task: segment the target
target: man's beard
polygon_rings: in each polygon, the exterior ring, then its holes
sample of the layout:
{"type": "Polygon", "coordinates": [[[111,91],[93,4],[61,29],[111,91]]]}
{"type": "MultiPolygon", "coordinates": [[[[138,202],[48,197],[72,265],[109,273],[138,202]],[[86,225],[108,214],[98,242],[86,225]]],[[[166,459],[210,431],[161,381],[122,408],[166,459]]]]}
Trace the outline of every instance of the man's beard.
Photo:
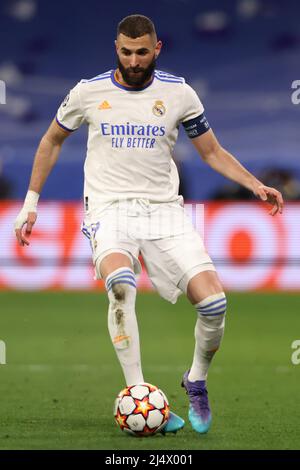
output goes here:
{"type": "Polygon", "coordinates": [[[137,67],[131,67],[125,68],[118,57],[118,67],[122,75],[123,79],[128,85],[133,86],[140,87],[144,85],[151,77],[153,73],[156,66],[156,61],[155,56],[152,61],[147,68],[137,67]]]}

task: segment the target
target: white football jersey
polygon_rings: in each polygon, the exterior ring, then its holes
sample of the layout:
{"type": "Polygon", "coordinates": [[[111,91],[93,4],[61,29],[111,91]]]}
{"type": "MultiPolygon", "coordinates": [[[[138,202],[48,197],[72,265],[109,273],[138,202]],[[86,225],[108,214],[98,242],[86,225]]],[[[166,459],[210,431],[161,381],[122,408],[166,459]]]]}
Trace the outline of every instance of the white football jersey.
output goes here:
{"type": "Polygon", "coordinates": [[[172,154],[177,138],[180,123],[190,120],[202,114],[204,109],[195,91],[181,78],[156,70],[150,83],[142,88],[131,88],[121,85],[116,79],[114,69],[88,80],[82,80],[72,89],[59,108],[57,115],[57,121],[60,126],[70,131],[76,130],[85,122],[88,126],[88,134],[87,153],[84,168],[85,177],[84,190],[85,200],[95,208],[117,200],[139,198],[155,202],[170,202],[178,200],[179,177],[176,166],[172,158],[172,154]]]}

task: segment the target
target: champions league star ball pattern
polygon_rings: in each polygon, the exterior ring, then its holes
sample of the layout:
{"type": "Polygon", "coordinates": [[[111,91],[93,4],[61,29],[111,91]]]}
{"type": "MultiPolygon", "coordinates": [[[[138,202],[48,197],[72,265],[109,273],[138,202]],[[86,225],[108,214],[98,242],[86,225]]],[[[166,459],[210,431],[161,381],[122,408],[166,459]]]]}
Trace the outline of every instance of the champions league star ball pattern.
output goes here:
{"type": "Polygon", "coordinates": [[[155,386],[147,383],[144,383],[130,386],[128,386],[120,392],[115,402],[114,412],[114,416],[117,423],[123,431],[136,436],[147,436],[152,435],[163,429],[167,422],[169,417],[169,403],[164,393],[155,386]]]}

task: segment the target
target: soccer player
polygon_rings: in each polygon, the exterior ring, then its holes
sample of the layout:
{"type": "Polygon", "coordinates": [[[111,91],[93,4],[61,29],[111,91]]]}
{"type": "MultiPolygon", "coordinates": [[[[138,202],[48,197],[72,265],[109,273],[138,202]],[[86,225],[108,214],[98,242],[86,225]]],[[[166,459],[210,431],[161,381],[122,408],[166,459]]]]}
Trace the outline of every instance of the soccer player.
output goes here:
{"type": "MultiPolygon", "coordinates": [[[[259,198],[272,204],[271,215],[282,212],[283,200],[280,192],[263,184],[244,168],[217,140],[205,116],[203,106],[194,90],[181,78],[156,69],[156,60],[161,52],[162,42],[157,40],[155,28],[151,20],[141,15],[132,15],[123,19],[118,25],[116,42],[117,68],[88,79],[81,80],[70,92],[59,108],[56,117],[42,138],[35,157],[30,183],[23,207],[15,221],[15,232],[20,245],[29,245],[28,239],[37,217],[37,205],[42,188],[59,155],[64,140],[84,123],[88,125],[89,132],[85,166],[84,204],[85,212],[82,231],[90,239],[96,276],[104,280],[109,301],[108,323],[109,333],[124,374],[127,385],[144,382],[140,356],[139,334],[135,311],[136,289],[136,275],[140,270],[138,255],[142,254],[149,277],[161,296],[175,304],[179,293],[185,293],[196,311],[195,348],[191,367],[183,375],[182,384],[189,398],[189,419],[194,430],[200,433],[207,432],[212,422],[206,384],[208,370],[215,353],[219,348],[224,330],[226,306],[226,297],[212,261],[205,250],[202,240],[184,213],[182,197],[178,195],[179,178],[172,156],[178,133],[178,127],[182,124],[193,144],[205,162],[218,172],[245,187],[259,198]]],[[[176,431],[185,425],[183,418],[171,413],[165,432],[176,431]]]]}

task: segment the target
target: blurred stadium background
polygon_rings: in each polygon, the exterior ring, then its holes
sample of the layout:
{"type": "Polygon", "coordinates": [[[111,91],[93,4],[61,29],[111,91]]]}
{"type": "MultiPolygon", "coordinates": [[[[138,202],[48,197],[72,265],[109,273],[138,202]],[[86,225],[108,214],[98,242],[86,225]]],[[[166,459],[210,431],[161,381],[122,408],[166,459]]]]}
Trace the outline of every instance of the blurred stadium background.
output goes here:
{"type": "MultiPolygon", "coordinates": [[[[280,437],[280,428],[276,431],[266,412],[263,439],[248,440],[247,430],[255,435],[255,418],[270,397],[270,389],[278,390],[272,402],[282,420],[286,416],[299,417],[299,407],[286,414],[283,404],[284,389],[276,386],[284,379],[291,398],[296,392],[296,367],[290,363],[291,342],[300,336],[300,295],[300,137],[299,128],[300,106],[292,103],[293,81],[299,79],[300,29],[300,6],[298,0],[189,0],[131,1],[129,6],[116,0],[102,4],[95,0],[78,1],[64,0],[56,4],[39,0],[2,0],[0,6],[0,77],[6,88],[6,102],[0,100],[0,296],[2,300],[0,328],[0,339],[7,343],[7,367],[3,368],[2,395],[14,388],[14,400],[2,409],[4,422],[11,428],[0,448],[98,447],[109,448],[122,444],[113,441],[116,429],[100,442],[95,438],[102,420],[94,422],[90,441],[72,433],[71,426],[64,428],[64,442],[54,437],[61,413],[57,409],[60,399],[68,408],[66,398],[72,385],[60,375],[76,373],[81,387],[90,372],[96,390],[102,383],[98,370],[111,386],[106,385],[104,401],[110,410],[111,395],[123,384],[108,338],[98,345],[98,331],[106,328],[105,314],[98,320],[94,290],[102,290],[102,284],[94,281],[88,242],[80,232],[82,209],[83,169],[86,141],[86,129],[79,129],[64,145],[60,158],[43,191],[38,219],[30,247],[25,250],[17,246],[12,227],[27,189],[34,155],[40,139],[65,95],[82,78],[90,78],[115,66],[114,40],[117,22],[130,13],[141,13],[151,17],[164,44],[157,68],[184,77],[198,92],[205,106],[207,117],[221,143],[258,177],[281,190],[287,202],[283,215],[271,218],[265,205],[257,202],[245,191],[211,170],[199,158],[182,130],[174,155],[181,175],[181,193],[194,215],[197,203],[205,203],[205,242],[227,291],[242,291],[229,298],[243,320],[232,317],[229,337],[212,378],[212,383],[223,384],[224,374],[233,381],[251,376],[252,383],[265,378],[265,393],[257,413],[251,409],[253,421],[240,436],[241,421],[235,421],[235,428],[223,409],[219,410],[228,433],[237,432],[231,440],[205,441],[205,448],[232,447],[295,448],[300,441],[280,437]],[[28,405],[35,419],[19,407],[22,386],[27,390],[28,405]],[[52,290],[87,290],[83,295],[38,292],[52,290]],[[73,345],[68,330],[70,320],[77,322],[73,345]],[[43,402],[52,421],[41,421],[43,402]],[[60,361],[65,363],[65,370],[51,368],[60,361]],[[87,319],[88,331],[84,330],[80,311],[87,319]],[[51,401],[47,402],[46,384],[50,385],[51,401]],[[35,376],[44,369],[45,383],[35,376]],[[45,315],[48,337],[39,315],[45,315]],[[288,318],[281,331],[282,313],[288,318]],[[52,384],[56,379],[61,386],[60,391],[52,384]],[[237,349],[241,357],[239,364],[234,353],[237,349]],[[264,328],[261,338],[259,327],[263,322],[264,328]],[[40,436],[33,430],[36,423],[40,436]],[[268,290],[268,294],[252,292],[268,290]],[[271,314],[273,323],[267,327],[271,314]]],[[[151,357],[151,340],[144,334],[144,354],[153,367],[146,370],[168,390],[184,365],[184,359],[172,359],[170,354],[160,363],[164,349],[151,357]],[[173,360],[173,376],[165,378],[164,371],[173,360]]],[[[142,295],[141,310],[158,317],[169,311],[167,304],[148,293],[142,295]]],[[[178,331],[182,331],[184,321],[179,309],[189,309],[182,299],[162,325],[168,330],[170,318],[176,318],[178,331]]],[[[182,339],[182,350],[192,353],[190,334],[194,318],[190,315],[185,344],[182,339]]],[[[144,271],[138,285],[145,290],[152,289],[144,271]]],[[[81,398],[93,417],[93,396],[81,398]]],[[[228,393],[227,400],[233,410],[243,405],[228,393]]],[[[74,423],[89,427],[76,408],[74,423]]],[[[181,448],[192,448],[192,437],[188,435],[181,448]]],[[[182,407],[186,406],[176,391],[172,396],[182,407]]],[[[176,446],[169,440],[165,445],[152,440],[152,446],[176,446]]],[[[97,294],[105,311],[104,294],[97,294]]],[[[107,412],[105,425],[110,426],[111,415],[107,412]]],[[[149,328],[145,314],[140,323],[149,328]]]]}

